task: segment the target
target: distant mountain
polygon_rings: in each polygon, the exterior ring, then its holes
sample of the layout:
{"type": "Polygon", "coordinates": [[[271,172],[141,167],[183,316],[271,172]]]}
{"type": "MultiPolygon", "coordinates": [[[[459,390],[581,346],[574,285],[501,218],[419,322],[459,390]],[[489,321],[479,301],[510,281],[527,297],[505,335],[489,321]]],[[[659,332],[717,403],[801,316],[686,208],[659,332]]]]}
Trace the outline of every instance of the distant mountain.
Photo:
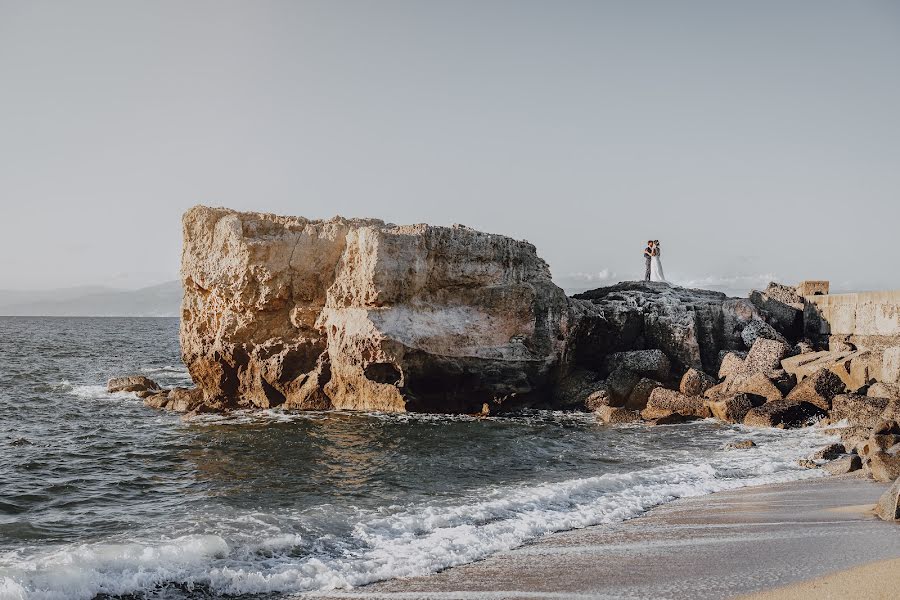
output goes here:
{"type": "Polygon", "coordinates": [[[175,317],[179,316],[182,290],[180,281],[172,281],[157,285],[135,290],[121,290],[96,286],[89,286],[56,290],[26,291],[0,290],[0,315],[7,316],[136,316],[175,317]]]}

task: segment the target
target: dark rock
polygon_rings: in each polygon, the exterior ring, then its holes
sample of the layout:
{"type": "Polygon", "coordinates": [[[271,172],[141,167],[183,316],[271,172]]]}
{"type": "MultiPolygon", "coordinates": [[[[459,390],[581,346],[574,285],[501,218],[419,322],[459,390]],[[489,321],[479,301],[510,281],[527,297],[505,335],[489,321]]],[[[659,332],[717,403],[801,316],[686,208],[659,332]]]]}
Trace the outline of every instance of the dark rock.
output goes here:
{"type": "Polygon", "coordinates": [[[610,373],[606,381],[606,388],[609,392],[611,399],[610,406],[624,406],[641,377],[634,373],[624,367],[620,366],[610,373]]]}
{"type": "Polygon", "coordinates": [[[675,413],[672,413],[667,415],[663,416],[647,421],[647,425],[673,425],[685,423],[699,419],[700,417],[675,413]]]}
{"type": "Polygon", "coordinates": [[[634,373],[659,380],[665,380],[669,378],[671,369],[671,364],[668,358],[660,349],[649,349],[615,353],[606,358],[606,370],[610,373],[622,367],[634,373]]]}
{"type": "Polygon", "coordinates": [[[764,397],[752,394],[740,392],[730,397],[715,400],[711,400],[707,402],[712,415],[718,419],[730,423],[743,423],[747,413],[753,408],[765,404],[766,400],[764,397]]]}
{"type": "Polygon", "coordinates": [[[596,372],[581,369],[577,369],[562,379],[557,385],[553,393],[554,406],[561,408],[578,408],[585,407],[588,399],[595,392],[606,389],[605,383],[596,372]]]}
{"type": "Polygon", "coordinates": [[[815,419],[825,415],[824,411],[817,406],[809,403],[785,399],[768,402],[749,411],[744,420],[744,425],[789,428],[801,427],[815,419]]]}
{"type": "Polygon", "coordinates": [[[575,360],[584,365],[596,364],[597,357],[621,351],[649,348],[659,349],[682,369],[694,368],[711,372],[718,366],[719,351],[742,348],[741,331],[750,323],[761,320],[758,312],[748,300],[730,299],[718,292],[689,289],[658,282],[624,282],[619,284],[575,295],[573,301],[589,301],[593,307],[584,309],[578,330],[575,334],[575,360]]]}
{"type": "Polygon", "coordinates": [[[107,390],[109,393],[120,392],[139,392],[159,390],[161,389],[159,385],[151,379],[144,376],[135,375],[130,376],[111,378],[107,384],[107,390]]]}
{"type": "Polygon", "coordinates": [[[833,398],[847,390],[843,381],[832,371],[822,368],[804,379],[787,395],[787,399],[813,404],[826,411],[831,409],[833,398]]]}
{"type": "Polygon", "coordinates": [[[742,331],[741,338],[746,348],[751,348],[757,339],[762,338],[779,341],[788,344],[787,339],[766,322],[762,320],[752,320],[742,331]]]}
{"type": "Polygon", "coordinates": [[[711,416],[710,410],[701,397],[688,397],[676,391],[663,388],[656,388],[651,393],[647,403],[647,407],[641,412],[643,418],[649,420],[657,420],[675,414],[691,417],[706,418],[711,416]]]}
{"type": "Polygon", "coordinates": [[[634,387],[624,407],[630,410],[634,410],[639,411],[644,409],[647,405],[648,400],[654,389],[662,387],[660,383],[651,379],[646,378],[642,378],[634,387]]]}
{"type": "Polygon", "coordinates": [[[679,391],[683,394],[689,396],[701,396],[710,388],[716,385],[716,381],[704,372],[693,368],[689,368],[682,377],[679,387],[679,391]]]}
{"type": "Polygon", "coordinates": [[[803,298],[789,302],[784,301],[790,296],[789,288],[772,283],[765,292],[753,290],[750,294],[749,299],[778,331],[787,338],[796,339],[803,334],[803,298]],[[778,286],[785,289],[777,289],[772,286],[778,286]]]}
{"type": "Polygon", "coordinates": [[[896,521],[900,520],[900,478],[898,478],[888,490],[881,496],[876,508],[876,515],[880,518],[887,521],[896,521]]]}

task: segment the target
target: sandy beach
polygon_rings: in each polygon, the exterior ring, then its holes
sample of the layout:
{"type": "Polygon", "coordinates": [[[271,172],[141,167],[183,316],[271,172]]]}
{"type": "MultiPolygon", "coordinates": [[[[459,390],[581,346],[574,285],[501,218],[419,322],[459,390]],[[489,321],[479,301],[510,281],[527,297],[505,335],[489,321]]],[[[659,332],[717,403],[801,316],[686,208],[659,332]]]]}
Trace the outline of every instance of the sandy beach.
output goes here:
{"type": "Polygon", "coordinates": [[[709,599],[747,596],[756,599],[809,598],[886,598],[900,586],[900,525],[879,521],[870,510],[887,485],[847,476],[748,488],[672,502],[631,521],[550,535],[517,549],[430,576],[389,581],[326,596],[334,598],[429,598],[452,599],[492,598],[636,598],[709,599]]]}

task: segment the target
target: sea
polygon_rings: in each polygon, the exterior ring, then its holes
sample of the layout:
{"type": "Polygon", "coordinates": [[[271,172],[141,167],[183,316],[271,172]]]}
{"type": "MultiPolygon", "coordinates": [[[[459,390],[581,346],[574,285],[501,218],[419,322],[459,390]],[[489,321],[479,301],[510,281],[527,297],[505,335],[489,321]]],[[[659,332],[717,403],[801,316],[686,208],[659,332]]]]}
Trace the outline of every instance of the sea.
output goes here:
{"type": "Polygon", "coordinates": [[[310,592],[356,588],[377,581],[432,573],[520,546],[553,532],[621,522],[669,501],[742,487],[819,476],[821,471],[801,469],[796,462],[830,440],[814,427],[797,430],[753,429],[706,420],[673,426],[604,426],[591,413],[540,411],[493,417],[335,412],[248,411],[188,418],[148,408],[132,394],[105,392],[108,377],[143,373],[166,387],[192,383],[179,355],[177,318],[52,318],[0,317],[0,600],[283,598],[310,592]],[[757,445],[745,450],[726,449],[727,443],[750,439],[757,445]]]}

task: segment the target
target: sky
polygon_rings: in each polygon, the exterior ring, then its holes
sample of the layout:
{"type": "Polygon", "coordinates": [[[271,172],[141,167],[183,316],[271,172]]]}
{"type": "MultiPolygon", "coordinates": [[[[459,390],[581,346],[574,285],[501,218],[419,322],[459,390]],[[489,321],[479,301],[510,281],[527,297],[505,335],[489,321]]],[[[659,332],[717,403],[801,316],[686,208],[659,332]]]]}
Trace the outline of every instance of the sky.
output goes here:
{"type": "Polygon", "coordinates": [[[87,285],[137,288],[178,278],[181,236],[180,215],[195,203],[310,217],[376,217],[397,223],[461,224],[534,242],[558,283],[571,290],[642,277],[645,240],[661,239],[666,275],[676,282],[698,286],[758,287],[769,280],[831,279],[833,290],[900,288],[896,231],[900,225],[900,1],[619,2],[456,0],[451,2],[91,1],[0,1],[0,289],[42,289],[87,285]]]}

